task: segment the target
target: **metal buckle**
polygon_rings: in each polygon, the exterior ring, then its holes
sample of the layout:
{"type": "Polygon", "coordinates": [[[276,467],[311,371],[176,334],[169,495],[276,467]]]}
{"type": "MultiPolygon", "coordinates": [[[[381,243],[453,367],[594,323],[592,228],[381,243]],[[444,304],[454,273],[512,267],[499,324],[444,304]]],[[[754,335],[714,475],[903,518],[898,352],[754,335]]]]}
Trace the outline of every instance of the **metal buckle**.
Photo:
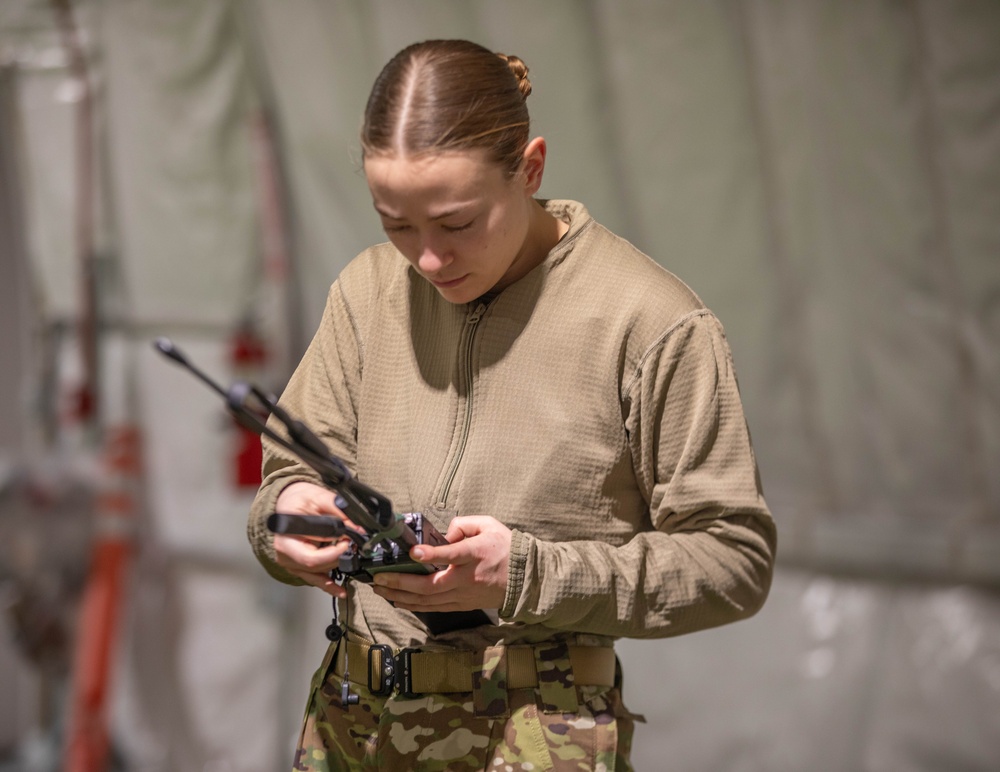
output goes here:
{"type": "Polygon", "coordinates": [[[395,658],[395,686],[399,691],[402,696],[411,697],[417,696],[412,691],[412,657],[413,653],[419,653],[419,649],[407,648],[403,648],[395,658]]]}
{"type": "Polygon", "coordinates": [[[396,661],[393,656],[391,647],[383,644],[377,644],[371,646],[368,652],[367,674],[368,688],[373,695],[386,696],[391,694],[396,683],[396,661]],[[378,685],[373,684],[372,676],[373,672],[373,657],[376,653],[380,656],[379,667],[380,681],[378,685]]]}
{"type": "Polygon", "coordinates": [[[390,646],[382,644],[371,645],[368,651],[368,668],[367,672],[368,688],[373,695],[386,696],[397,690],[402,696],[411,697],[416,696],[412,691],[412,654],[420,650],[405,647],[394,657],[390,646]],[[373,682],[373,656],[378,656],[379,677],[377,684],[373,682]]]}

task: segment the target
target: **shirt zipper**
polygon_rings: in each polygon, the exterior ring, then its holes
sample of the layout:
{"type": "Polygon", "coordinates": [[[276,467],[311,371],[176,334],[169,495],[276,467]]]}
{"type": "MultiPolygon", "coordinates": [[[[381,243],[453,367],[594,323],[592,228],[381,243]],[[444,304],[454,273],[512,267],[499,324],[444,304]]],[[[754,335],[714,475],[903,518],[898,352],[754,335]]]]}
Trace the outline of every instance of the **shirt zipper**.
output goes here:
{"type": "Polygon", "coordinates": [[[475,335],[480,321],[487,308],[486,303],[480,303],[468,315],[466,319],[466,332],[464,344],[462,351],[465,377],[467,385],[467,392],[464,419],[455,455],[443,483],[438,504],[438,508],[446,508],[448,496],[462,458],[468,438],[471,425],[473,397],[473,375],[472,352],[475,335]]]}

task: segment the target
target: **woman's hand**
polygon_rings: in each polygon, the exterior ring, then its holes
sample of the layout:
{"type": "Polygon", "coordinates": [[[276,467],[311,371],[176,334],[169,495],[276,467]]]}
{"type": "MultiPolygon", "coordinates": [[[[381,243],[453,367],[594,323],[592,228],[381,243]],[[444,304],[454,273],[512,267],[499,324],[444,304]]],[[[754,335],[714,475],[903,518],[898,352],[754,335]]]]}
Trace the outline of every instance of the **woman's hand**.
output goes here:
{"type": "MultiPolygon", "coordinates": [[[[278,564],[293,575],[335,597],[341,598],[346,597],[346,590],[330,579],[330,572],[337,567],[340,556],[349,548],[350,541],[346,536],[333,540],[314,537],[274,534],[274,546],[278,564]]],[[[357,529],[335,505],[335,493],[323,487],[309,482],[300,481],[291,484],[281,491],[274,506],[277,512],[291,514],[327,515],[340,518],[351,528],[357,529]]]]}
{"type": "Polygon", "coordinates": [[[449,544],[440,546],[420,545],[411,549],[410,556],[418,562],[439,565],[448,564],[446,569],[426,575],[386,572],[379,573],[374,580],[374,591],[400,608],[416,612],[436,612],[499,608],[504,603],[508,573],[508,563],[511,541],[511,530],[491,516],[469,516],[452,519],[446,534],[449,544]]]}

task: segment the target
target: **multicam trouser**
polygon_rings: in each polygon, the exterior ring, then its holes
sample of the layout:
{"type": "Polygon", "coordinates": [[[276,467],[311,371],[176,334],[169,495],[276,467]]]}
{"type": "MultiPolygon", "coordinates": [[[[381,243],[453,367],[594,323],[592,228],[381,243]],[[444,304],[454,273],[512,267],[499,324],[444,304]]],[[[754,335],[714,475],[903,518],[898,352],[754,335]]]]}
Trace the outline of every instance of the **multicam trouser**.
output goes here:
{"type": "Polygon", "coordinates": [[[619,686],[573,686],[565,647],[540,654],[539,687],[507,690],[490,678],[488,658],[475,678],[476,689],[469,693],[376,696],[362,686],[351,684],[360,702],[345,708],[341,700],[341,677],[335,674],[333,648],[314,677],[293,769],[299,772],[324,772],[335,770],[407,770],[460,772],[467,769],[500,772],[555,770],[630,770],[629,756],[634,728],[633,716],[622,705],[619,686]]]}

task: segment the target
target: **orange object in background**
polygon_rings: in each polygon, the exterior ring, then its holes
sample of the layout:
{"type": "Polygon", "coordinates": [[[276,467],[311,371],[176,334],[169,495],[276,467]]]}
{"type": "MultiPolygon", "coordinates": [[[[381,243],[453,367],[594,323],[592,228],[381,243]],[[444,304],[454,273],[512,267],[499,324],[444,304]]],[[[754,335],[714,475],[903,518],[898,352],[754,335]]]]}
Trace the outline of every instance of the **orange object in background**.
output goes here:
{"type": "Polygon", "coordinates": [[[70,710],[63,769],[67,772],[102,772],[107,769],[109,746],[107,723],[107,707],[124,595],[125,578],[133,549],[134,531],[139,503],[136,498],[137,484],[141,470],[140,436],[137,427],[125,425],[107,430],[102,466],[105,477],[102,489],[97,498],[96,527],[90,568],[80,610],[70,692],[70,710]]]}

